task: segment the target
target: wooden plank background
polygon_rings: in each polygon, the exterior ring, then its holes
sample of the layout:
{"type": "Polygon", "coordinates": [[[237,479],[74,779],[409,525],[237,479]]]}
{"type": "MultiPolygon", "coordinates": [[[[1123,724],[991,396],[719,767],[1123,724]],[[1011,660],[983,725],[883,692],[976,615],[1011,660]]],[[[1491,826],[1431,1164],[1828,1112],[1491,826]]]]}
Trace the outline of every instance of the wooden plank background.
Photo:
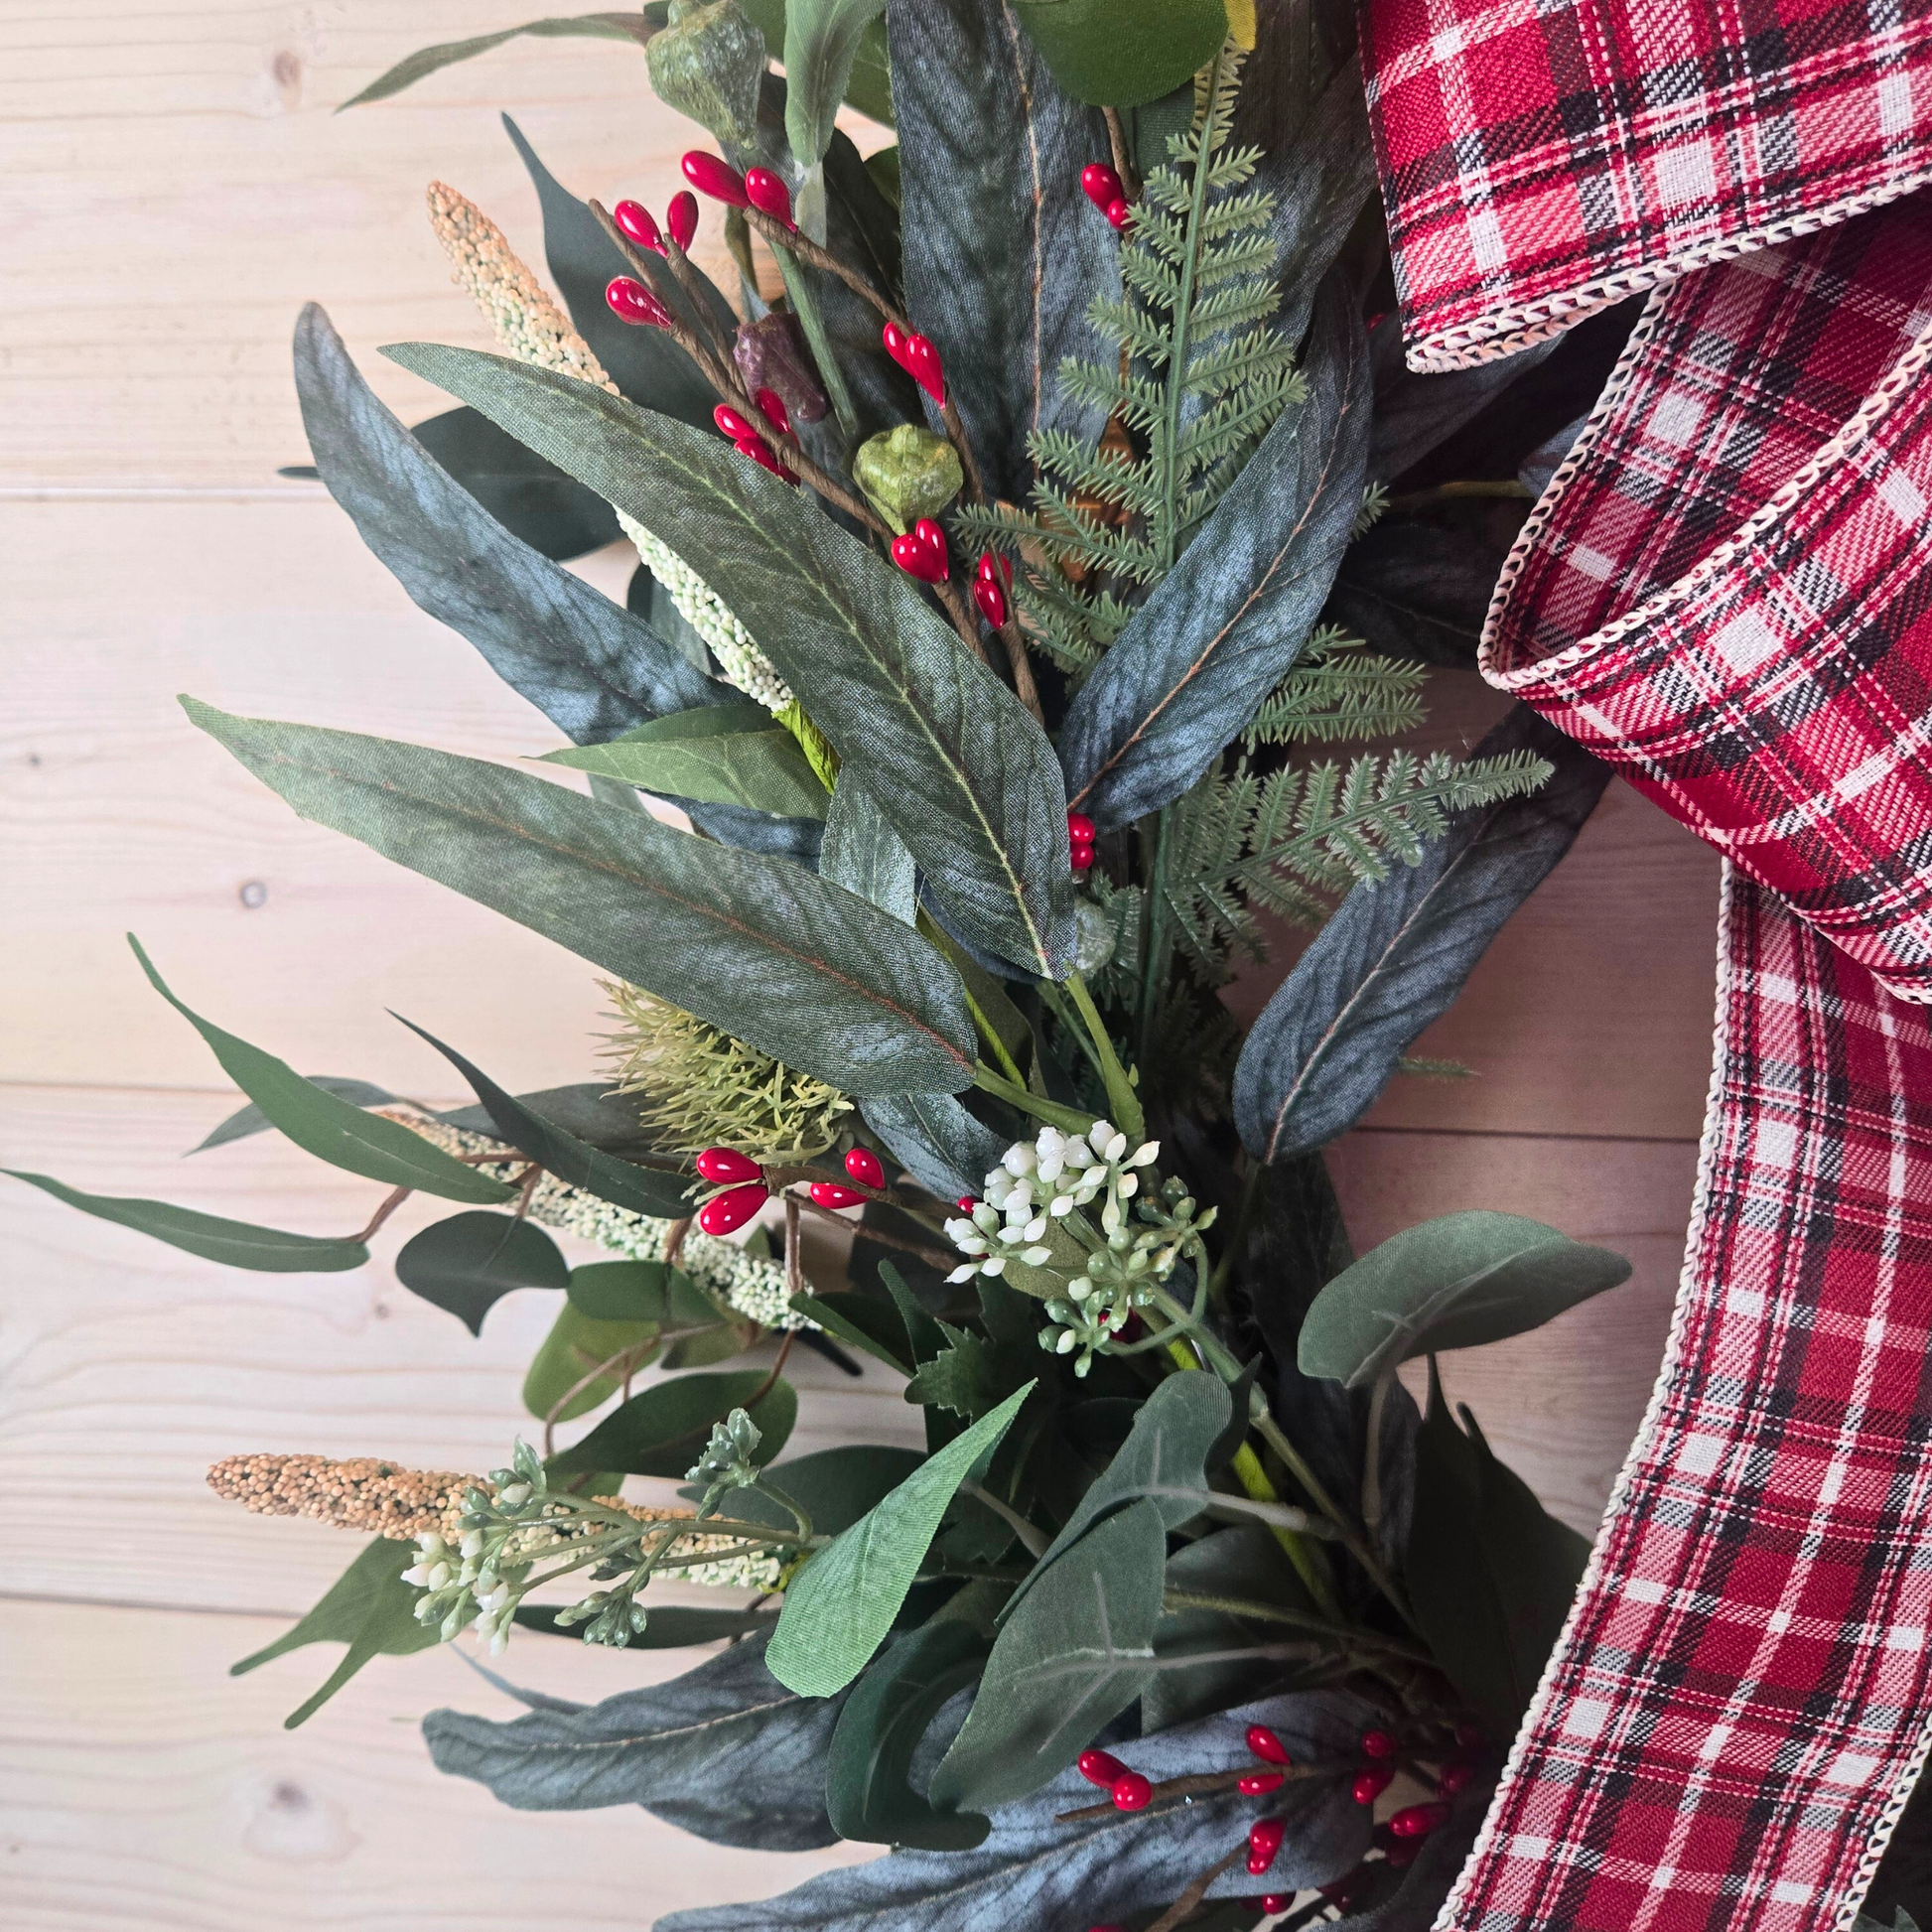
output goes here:
{"type": "MultiPolygon", "coordinates": [[[[356,1225],[373,1190],[264,1138],[184,1163],[180,1155],[233,1104],[198,1038],[146,990],[120,938],[133,927],[187,999],[307,1069],[446,1092],[439,1063],[385,1015],[404,1011],[516,1086],[587,1077],[601,1021],[593,975],[562,951],[294,817],[182,719],[174,694],[504,758],[547,748],[551,734],[457,638],[417,614],[320,490],[273,474],[305,454],[287,362],[299,303],[322,299],[381,395],[414,421],[444,401],[374,351],[411,336],[485,345],[421,218],[422,186],[437,176],[471,194],[539,259],[535,201],[495,119],[507,104],[561,178],[580,192],[665,200],[685,132],[649,99],[639,56],[604,43],[523,42],[342,118],[330,110],[403,53],[522,17],[471,1],[0,0],[0,512],[5,518],[0,780],[2,1163],[314,1232],[356,1225]]],[[[200,1483],[212,1456],[253,1447],[383,1452],[450,1467],[492,1463],[519,1423],[516,1385],[548,1312],[539,1295],[511,1297],[479,1339],[396,1288],[387,1261],[419,1221],[400,1215],[361,1274],[305,1279],[216,1270],[0,1182],[0,1919],[17,1932],[320,1926],[450,1931],[561,1922],[632,1927],[677,1904],[759,1896],[843,1857],[724,1855],[641,1815],[527,1817],[430,1769],[413,1723],[435,1704],[510,1709],[451,1652],[377,1663],[302,1731],[278,1727],[333,1655],[311,1650],[233,1682],[224,1667],[271,1637],[347,1560],[346,1540],[219,1505],[200,1483]]],[[[1424,1046],[1471,1065],[1473,1082],[1399,1085],[1335,1157],[1359,1246],[1429,1214],[1479,1204],[1532,1213],[1632,1255],[1634,1281],[1524,1342],[1451,1361],[1449,1380],[1556,1510],[1592,1524],[1654,1378],[1679,1260],[1708,1065],[1715,860],[1620,786],[1424,1046]]],[[[911,1439],[913,1417],[885,1382],[846,1383],[809,1363],[802,1443],[911,1439]]],[[[511,1655],[522,1680],[586,1699],[673,1672],[686,1660],[526,1640],[511,1655]]],[[[1437,734],[1467,743],[1495,707],[1473,678],[1439,679],[1437,734]]],[[[583,567],[615,589],[625,562],[610,552],[583,567]]]]}

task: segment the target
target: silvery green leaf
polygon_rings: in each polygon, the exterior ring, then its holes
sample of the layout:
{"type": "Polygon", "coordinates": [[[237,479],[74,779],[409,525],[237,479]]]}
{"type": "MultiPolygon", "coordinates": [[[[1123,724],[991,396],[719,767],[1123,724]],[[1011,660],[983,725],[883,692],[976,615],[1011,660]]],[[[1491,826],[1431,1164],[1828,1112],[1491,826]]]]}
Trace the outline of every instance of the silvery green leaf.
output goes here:
{"type": "Polygon", "coordinates": [[[1173,569],[1136,613],[1069,707],[1058,747],[1071,804],[1109,830],[1157,809],[1191,787],[1293,664],[1319,614],[1360,504],[1370,418],[1366,360],[1359,320],[1346,286],[1330,278],[1319,300],[1307,359],[1308,399],[1285,410],[1173,569]]]}
{"type": "Polygon", "coordinates": [[[544,760],[609,778],[669,798],[731,806],[790,818],[822,818],[828,806],[827,793],[792,736],[759,706],[749,704],[710,705],[649,721],[611,741],[544,754],[544,760]]]}
{"type": "MultiPolygon", "coordinates": [[[[1160,1910],[1237,1845],[1254,1815],[1254,1801],[1231,1794],[1159,1800],[1140,1813],[1093,1805],[1100,1793],[1070,1768],[1023,1801],[996,1811],[988,1838],[970,1851],[906,1851],[821,1874],[775,1899],[677,1912],[658,1919],[653,1932],[883,1932],[915,1925],[919,1932],[988,1932],[988,1928],[1074,1928],[1160,1910]],[[1098,1816],[1061,1824],[1058,1813],[1098,1808],[1098,1816]]],[[[1154,1782],[1222,1769],[1244,1759],[1243,1731],[1253,1722],[1273,1727],[1297,1761],[1352,1763],[1361,1731],[1376,1721],[1375,1707],[1346,1693],[1323,1691],[1273,1697],[1185,1726],[1141,1738],[1130,1747],[1133,1764],[1154,1782]]],[[[1287,1840],[1268,1881],[1286,1890],[1311,1887],[1351,1869],[1369,1848],[1370,1815],[1350,1798],[1346,1774],[1285,1786],[1277,1801],[1289,1823],[1287,1840]]],[[[1256,1883],[1239,1861],[1208,1888],[1210,1899],[1248,1896],[1256,1883]]]]}
{"type": "Polygon", "coordinates": [[[885,9],[886,0],[787,0],[782,56],[787,89],[785,125],[792,154],[799,168],[810,169],[821,160],[832,138],[837,113],[846,92],[864,33],[885,9]]]}
{"type": "Polygon", "coordinates": [[[836,1842],[824,1808],[822,1768],[842,1700],[796,1697],[773,1679],[762,1661],[769,1635],[759,1632],[666,1684],[620,1694],[576,1713],[544,1709],[502,1724],[446,1710],[431,1713],[422,1725],[437,1769],[483,1782],[504,1804],[524,1810],[586,1809],[635,1803],[672,1825],[715,1844],[768,1851],[807,1851],[836,1842]]]}
{"type": "Polygon", "coordinates": [[[1008,1144],[1005,1138],[976,1119],[949,1092],[872,1097],[860,1102],[866,1123],[912,1177],[942,1201],[950,1203],[965,1195],[977,1195],[989,1171],[998,1164],[1008,1144]]]}
{"type": "MultiPolygon", "coordinates": [[[[198,1153],[269,1130],[272,1124],[262,1110],[251,1102],[226,1117],[189,1152],[198,1153]]],[[[398,1097],[376,1084],[352,1078],[326,1076],[307,1076],[311,1084],[359,1107],[381,1106],[398,1097]]]]}
{"type": "Polygon", "coordinates": [[[637,618],[508,533],[422,449],[361,379],[323,309],[312,303],[303,310],[295,336],[296,381],[309,440],[322,478],[367,544],[422,609],[473,642],[497,673],[578,743],[609,737],[660,713],[717,702],[722,691],[637,618]]]}
{"type": "Polygon", "coordinates": [[[1456,814],[1447,835],[1429,846],[1418,864],[1354,887],[1272,997],[1243,1043],[1233,1082],[1233,1115],[1249,1151],[1271,1163],[1324,1144],[1352,1125],[1376,1099],[1410,1045],[1451,1003],[1496,933],[1567,852],[1608,782],[1609,768],[1520,704],[1477,745],[1472,758],[1531,750],[1557,766],[1555,774],[1538,792],[1456,814]]]}
{"type": "Polygon", "coordinates": [[[907,579],[819,512],[807,498],[718,440],[568,377],[474,351],[413,343],[385,350],[405,366],[457,393],[626,511],[675,549],[708,584],[725,587],[733,612],[893,824],[953,915],[971,936],[1032,972],[1055,978],[1066,970],[1074,934],[1072,878],[1065,865],[1065,801],[1059,771],[1043,733],[1014,695],[921,599],[907,579]]]}
{"type": "Polygon", "coordinates": [[[819,861],[820,875],[858,895],[909,925],[915,920],[915,867],[911,855],[855,773],[843,770],[827,811],[819,861]]]}
{"type": "Polygon", "coordinates": [[[394,65],[336,110],[390,97],[445,67],[477,57],[518,37],[540,38],[587,37],[623,41],[641,47],[654,29],[647,14],[639,12],[611,12],[572,17],[548,18],[457,42],[440,44],[421,49],[394,65]]]}
{"type": "Polygon", "coordinates": [[[1119,294],[1117,239],[1079,188],[1081,167],[1109,152],[1102,114],[1068,99],[1003,0],[894,0],[888,10],[898,135],[905,299],[910,320],[937,346],[989,497],[1024,502],[1034,474],[1026,439],[1036,430],[1060,429],[1091,441],[1104,426],[1100,414],[1065,393],[1055,376],[1064,357],[1107,360],[1112,351],[1087,319],[1095,296],[1119,294]]]}
{"type": "Polygon", "coordinates": [[[955,1090],[969,1083],[976,1058],[972,1027],[952,964],[918,934],[799,866],[709,843],[643,815],[609,809],[554,783],[490,763],[357,735],[235,717],[184,698],[189,715],[306,817],[334,828],[552,938],[581,956],[850,1093],[955,1090]]]}

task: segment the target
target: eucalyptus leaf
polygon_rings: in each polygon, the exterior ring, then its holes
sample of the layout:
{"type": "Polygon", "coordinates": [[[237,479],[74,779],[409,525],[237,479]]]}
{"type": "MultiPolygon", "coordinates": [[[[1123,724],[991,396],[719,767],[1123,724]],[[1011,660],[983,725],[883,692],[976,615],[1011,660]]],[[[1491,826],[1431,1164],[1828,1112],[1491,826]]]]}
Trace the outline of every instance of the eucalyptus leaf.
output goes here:
{"type": "Polygon", "coordinates": [[[548,753],[544,761],[593,772],[663,796],[730,804],[787,817],[825,817],[828,802],[826,790],[807,762],[794,737],[757,705],[710,706],[653,720],[610,742],[548,753]]]}
{"type": "Polygon", "coordinates": [[[1416,866],[1391,868],[1388,878],[1356,884],[1270,999],[1242,1045],[1233,1083],[1233,1116],[1251,1153],[1270,1162],[1307,1151],[1335,1138],[1368,1110],[1421,1033],[1448,1010],[1492,939],[1566,854],[1608,783],[1610,769],[1525,706],[1517,705],[1475,748],[1472,759],[1531,751],[1554,765],[1553,777],[1535,792],[1454,814],[1444,837],[1429,844],[1416,866]]]}
{"type": "Polygon", "coordinates": [[[552,561],[563,561],[618,541],[621,532],[608,503],[473,410],[462,406],[411,426],[410,435],[509,532],[552,561]]]}
{"type": "Polygon", "coordinates": [[[985,1811],[1023,1798],[1066,1768],[1110,1721],[1141,1695],[1155,1674],[1154,1634],[1162,1613],[1167,1539],[1162,1515],[1154,1502],[1142,1499],[1110,1515],[1049,1567],[1041,1560],[1033,1588],[1009,1606],[969,1716],[934,1776],[931,1794],[935,1806],[985,1811]]]}
{"type": "Polygon", "coordinates": [[[1107,347],[1087,318],[1092,300],[1119,293],[1116,239],[1079,188],[1081,167],[1108,152],[1108,135],[1100,113],[1070,101],[1002,0],[893,0],[886,17],[894,52],[906,308],[915,328],[935,344],[989,498],[1025,503],[1034,474],[1027,439],[1034,431],[1059,429],[1091,442],[1103,428],[1103,412],[1067,393],[1056,374],[1064,357],[1103,358],[1107,347]]]}
{"type": "Polygon", "coordinates": [[[185,698],[189,715],[306,817],[335,828],[541,932],[604,968],[849,1093],[943,1090],[968,1084],[977,1056],[956,974],[942,955],[909,929],[797,866],[713,844],[641,816],[602,807],[556,784],[493,764],[357,735],[233,717],[185,698]]]}
{"type": "Polygon", "coordinates": [[[1129,105],[1158,99],[1185,80],[1211,59],[1228,32],[1228,14],[1222,0],[1011,0],[1012,10],[1035,44],[1061,86],[1078,100],[1105,105],[1129,105]]]}
{"type": "Polygon", "coordinates": [[[886,0],[787,0],[782,51],[787,92],[784,124],[797,167],[808,169],[822,158],[833,136],[836,114],[845,96],[865,35],[885,9],[886,0]]]}
{"type": "Polygon", "coordinates": [[[818,1323],[824,1330],[905,1377],[913,1373],[913,1364],[907,1361],[903,1324],[895,1311],[869,1297],[844,1293],[831,1293],[820,1296],[801,1294],[792,1296],[790,1306],[799,1313],[818,1323]]]}
{"type": "Polygon", "coordinates": [[[303,310],[295,336],[296,384],[311,448],[324,481],[366,544],[420,608],[473,642],[493,670],[577,743],[610,737],[657,714],[718,701],[723,691],[644,622],[508,532],[429,455],[363,382],[324,311],[312,303],[303,310]]]}
{"type": "Polygon", "coordinates": [[[921,1186],[948,1205],[965,1196],[977,1197],[987,1172],[999,1163],[1009,1142],[975,1118],[949,1093],[868,1097],[860,1102],[862,1117],[891,1153],[921,1186]]]}
{"type": "Polygon", "coordinates": [[[567,1287],[569,1302],[583,1313],[599,1320],[650,1321],[664,1327],[708,1324],[723,1320],[721,1311],[687,1275],[663,1262],[628,1260],[587,1264],[571,1271],[567,1287]]]}
{"type": "Polygon", "coordinates": [[[485,1312],[503,1296],[519,1288],[564,1289],[571,1270],[551,1237],[529,1221],[487,1212],[467,1212],[433,1224],[413,1237],[397,1255],[394,1266],[398,1280],[416,1296],[458,1316],[473,1334],[480,1334],[485,1312]]]}
{"type": "MultiPolygon", "coordinates": [[[[915,1925],[919,1932],[988,1932],[988,1928],[1059,1928],[1156,1915],[1238,1844],[1254,1816],[1254,1801],[1229,1792],[1164,1800],[1133,1814],[1094,1802],[1099,1793],[1070,1769],[1024,1802],[997,1811],[985,1842],[967,1851],[907,1850],[820,1874],[775,1899],[679,1911],[655,1921],[661,1932],[865,1932],[915,1925]],[[1076,1809],[1099,1814],[1066,1823],[1058,1815],[1076,1809]]],[[[1334,1760],[1350,1764],[1361,1730],[1378,1721],[1374,1707],[1347,1694],[1321,1691],[1267,1699],[1200,1723],[1139,1739],[1133,1747],[1134,1766],[1155,1782],[1224,1769],[1240,1757],[1243,1726],[1257,1722],[1273,1728],[1299,1763],[1334,1760]]],[[[1296,1780],[1270,1801],[1288,1823],[1287,1840],[1267,1882],[1284,1890],[1308,1889],[1351,1869],[1369,1848],[1370,1813],[1350,1800],[1346,1778],[1296,1780]]],[[[1208,1888],[1211,1899],[1236,1898],[1252,1893],[1256,1881],[1238,1862],[1208,1888]]]]}
{"type": "Polygon", "coordinates": [[[745,1407],[761,1436],[753,1460],[766,1463],[782,1449],[796,1421],[797,1396],[790,1384],[761,1370],[686,1374],[659,1381],[629,1399],[571,1448],[552,1457],[547,1467],[554,1476],[601,1470],[664,1477],[682,1477],[701,1456],[714,1425],[725,1420],[735,1408],[745,1407]]]}
{"type": "MultiPolygon", "coordinates": [[[[717,1609],[648,1604],[645,1630],[630,1633],[628,1648],[638,1650],[681,1647],[714,1643],[768,1632],[776,1622],[775,1614],[765,1611],[717,1609]]],[[[517,1626],[582,1642],[582,1624],[558,1624],[556,1608],[524,1604],[513,1612],[517,1626]]]]}
{"type": "MultiPolygon", "coordinates": [[[[663,1157],[665,1152],[642,1124],[637,1097],[615,1092],[606,1082],[581,1082],[515,1095],[518,1106],[594,1148],[631,1161],[639,1157],[663,1157]]],[[[446,1123],[495,1140],[504,1138],[494,1117],[481,1104],[446,1111],[437,1116],[446,1123]]]]}
{"type": "Polygon", "coordinates": [[[1108,830],[1171,803],[1196,781],[1295,662],[1322,607],[1360,505],[1370,413],[1366,358],[1360,325],[1345,285],[1331,278],[1320,295],[1307,359],[1308,399],[1285,410],[1171,571],[1130,621],[1069,707],[1059,744],[1071,804],[1108,830]]]}
{"type": "MultiPolygon", "coordinates": [[[[545,1423],[571,1420],[598,1408],[620,1389],[626,1364],[633,1372],[657,1360],[659,1324],[652,1320],[596,1318],[566,1299],[527,1369],[521,1392],[524,1409],[545,1423]],[[619,1357],[618,1367],[604,1367],[619,1357]]],[[[592,1473],[599,1472],[599,1466],[587,1465],[592,1473]]]]}
{"type": "Polygon", "coordinates": [[[418,1621],[413,1613],[419,1592],[401,1581],[403,1572],[415,1564],[418,1552],[411,1542],[379,1538],[370,1541],[313,1608],[281,1637],[231,1666],[229,1675],[238,1676],[315,1641],[346,1643],[346,1653],[322,1686],[283,1721],[289,1730],[305,1723],[375,1655],[408,1655],[437,1644],[438,1628],[418,1621]]]}
{"type": "Polygon", "coordinates": [[[588,1809],[629,1803],[711,1843],[766,1852],[813,1850],[836,1841],[824,1809],[822,1768],[841,1703],[793,1696],[772,1678],[763,1661],[768,1638],[762,1632],[730,1647],[668,1683],[620,1694],[584,1711],[539,1710],[502,1724],[445,1710],[431,1713],[422,1725],[437,1769],[483,1782],[502,1803],[524,1810],[588,1809]]]}
{"type": "Polygon", "coordinates": [[[937,1810],[912,1788],[909,1776],[915,1752],[932,1722],[951,1699],[977,1681],[990,1647],[984,1635],[965,1620],[939,1617],[892,1641],[863,1674],[848,1697],[834,1735],[826,1769],[827,1811],[841,1838],[935,1850],[969,1850],[986,1840],[990,1821],[979,1813],[937,1810]]]}
{"type": "MultiPolygon", "coordinates": [[[[261,1109],[251,1102],[226,1117],[189,1152],[199,1153],[270,1130],[273,1124],[261,1109]]],[[[306,1076],[311,1085],[358,1107],[380,1106],[396,1100],[397,1096],[373,1083],[353,1078],[330,1076],[306,1076]]]]}
{"type": "Polygon", "coordinates": [[[657,28],[649,14],[632,11],[540,19],[516,27],[461,41],[430,46],[403,59],[339,107],[337,111],[386,98],[402,91],[433,72],[491,51],[516,37],[549,38],[587,37],[628,42],[641,47],[657,28]]]}
{"type": "Polygon", "coordinates": [[[644,1169],[590,1146],[501,1089],[467,1058],[405,1019],[401,1022],[444,1055],[474,1089],[499,1134],[511,1145],[558,1179],[636,1213],[667,1220],[691,1213],[690,1184],[681,1174],[644,1169]]]}
{"type": "Polygon", "coordinates": [[[843,770],[826,814],[826,827],[819,858],[820,875],[858,895],[908,925],[914,923],[916,911],[915,869],[911,854],[858,777],[849,769],[843,770]]]}
{"type": "MultiPolygon", "coordinates": [[[[808,1514],[815,1534],[835,1536],[850,1528],[917,1469],[925,1458],[916,1450],[887,1445],[847,1444],[771,1465],[766,1471],[767,1481],[808,1514]]],[[[789,1531],[796,1527],[790,1514],[775,1502],[755,1490],[738,1491],[728,1513],[738,1520],[759,1522],[789,1531]]]]}
{"type": "Polygon", "coordinates": [[[207,1260],[260,1272],[318,1273],[340,1272],[359,1267],[368,1260],[368,1249],[358,1240],[314,1237],[238,1222],[150,1199],[94,1195],[76,1190],[50,1176],[25,1171],[0,1170],[37,1187],[80,1211],[148,1235],[207,1260]]]}
{"type": "Polygon", "coordinates": [[[858,1522],[812,1556],[790,1583],[769,1657],[770,1670],[789,1688],[813,1697],[828,1697],[844,1689],[871,1658],[895,1620],[953,1495],[977,1464],[996,1448],[1034,1385],[1030,1384],[932,1455],[858,1522]]]}
{"type": "Polygon", "coordinates": [[[470,402],[612,500],[668,544],[709,584],[729,584],[734,613],[891,821],[952,913],[971,936],[1032,971],[1057,978],[1073,955],[1074,893],[1064,859],[1066,806],[1059,771],[1043,734],[1015,696],[922,600],[907,579],[823,515],[797,490],[741,458],[720,441],[568,377],[477,352],[415,343],[386,349],[394,359],[470,402]]]}
{"type": "Polygon", "coordinates": [[[197,1015],[170,990],[135,937],[129,933],[128,941],[152,987],[196,1028],[227,1075],[266,1114],[271,1124],[299,1147],[341,1169],[387,1183],[461,1201],[495,1202],[510,1198],[509,1188],[458,1161],[405,1126],[363,1109],[304,1079],[283,1061],[197,1015]]]}
{"type": "Polygon", "coordinates": [[[1556,1229],[1525,1217],[1488,1211],[1464,1211],[1428,1220],[1388,1238],[1330,1281],[1317,1295],[1302,1326],[1298,1360],[1303,1373],[1327,1377],[1353,1388],[1369,1386],[1408,1359],[1490,1343],[1527,1332],[1629,1277],[1630,1263],[1610,1250],[1576,1243],[1556,1229]]]}
{"type": "Polygon", "coordinates": [[[1477,1708],[1498,1737],[1514,1734],[1562,1629],[1588,1558],[1588,1541],[1548,1515],[1523,1480],[1494,1457],[1465,1408],[1466,1435],[1449,1416],[1432,1361],[1430,1400],[1418,1441],[1416,1504],[1404,1570],[1411,1609],[1431,1652],[1462,1696],[1477,1708]]]}

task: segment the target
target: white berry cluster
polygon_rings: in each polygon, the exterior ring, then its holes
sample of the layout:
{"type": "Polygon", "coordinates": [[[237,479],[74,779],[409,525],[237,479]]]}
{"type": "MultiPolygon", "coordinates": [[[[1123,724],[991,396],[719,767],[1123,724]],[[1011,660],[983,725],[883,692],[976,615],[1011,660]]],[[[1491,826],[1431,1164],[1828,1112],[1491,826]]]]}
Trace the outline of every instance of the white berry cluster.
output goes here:
{"type": "Polygon", "coordinates": [[[675,608],[711,650],[727,680],[775,715],[793,704],[793,693],[736,617],[714,590],[677,553],[620,508],[617,517],[654,579],[665,587],[675,608]]]}
{"type": "Polygon", "coordinates": [[[1003,1278],[1045,1301],[1049,1321],[1039,1334],[1040,1346],[1064,1355],[1079,1350],[1074,1373],[1085,1375],[1093,1353],[1124,1327],[1134,1310],[1150,1305],[1153,1288],[1169,1279],[1183,1255],[1201,1255],[1199,1231],[1212,1224],[1214,1210],[1199,1214],[1179,1180],[1142,1191],[1160,1152],[1158,1141],[1130,1149],[1127,1136],[1102,1118],[1078,1136],[1045,1127],[1033,1141],[1014,1144],[986,1178],[984,1196],[967,1213],[946,1223],[946,1234],[969,1259],[948,1278],[957,1284],[979,1275],[1003,1278]],[[1130,1206],[1139,1197],[1134,1213],[1142,1225],[1130,1224],[1130,1206]],[[1097,1218],[1085,1211],[1098,1200],[1097,1218]]]}

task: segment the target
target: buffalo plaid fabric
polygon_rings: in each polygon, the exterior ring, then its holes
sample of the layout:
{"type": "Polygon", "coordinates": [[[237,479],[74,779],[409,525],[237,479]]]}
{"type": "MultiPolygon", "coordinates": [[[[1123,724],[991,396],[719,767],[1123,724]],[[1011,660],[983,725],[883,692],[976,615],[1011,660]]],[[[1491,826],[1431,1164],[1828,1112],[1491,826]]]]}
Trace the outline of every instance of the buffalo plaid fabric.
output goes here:
{"type": "Polygon", "coordinates": [[[1489,615],[1483,667],[1725,852],[1717,1067],[1685,1278],[1664,1376],[1610,1505],[1587,1575],[1469,1863],[1439,1924],[1461,1931],[1814,1932],[1847,1922],[1932,1737],[1932,893],[1924,879],[1932,846],[1932,199],[1920,197],[1682,280],[1656,294],[1588,425],[1525,527],[1489,615]]]}
{"type": "Polygon", "coordinates": [[[1416,368],[1457,367],[1542,338],[1601,306],[1689,271],[1843,219],[1932,179],[1932,0],[1362,0],[1363,61],[1410,358],[1416,368]]]}

